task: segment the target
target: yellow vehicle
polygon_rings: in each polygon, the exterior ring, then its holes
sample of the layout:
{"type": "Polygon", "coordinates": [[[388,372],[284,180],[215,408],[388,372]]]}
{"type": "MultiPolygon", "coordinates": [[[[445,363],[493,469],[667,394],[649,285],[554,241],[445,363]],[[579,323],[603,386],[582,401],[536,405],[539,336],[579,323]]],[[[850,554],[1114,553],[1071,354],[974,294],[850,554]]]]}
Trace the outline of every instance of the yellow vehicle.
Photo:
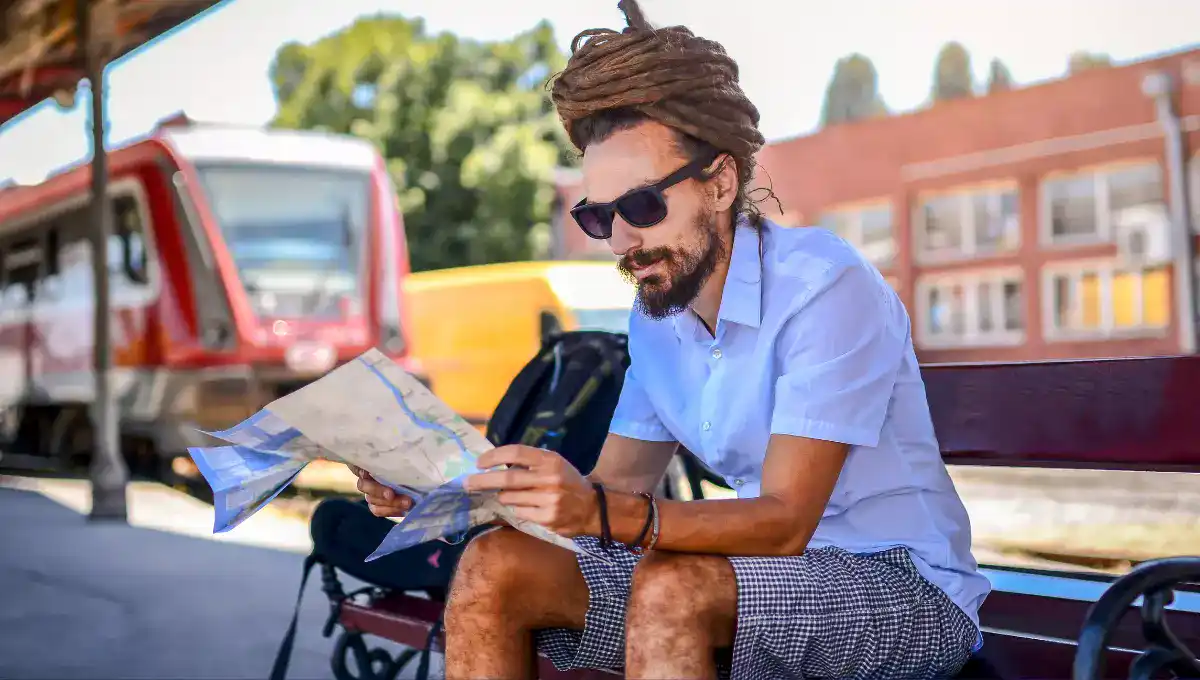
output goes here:
{"type": "Polygon", "coordinates": [[[625,332],[636,288],[619,274],[614,263],[589,261],[536,261],[473,266],[414,273],[405,278],[405,296],[412,354],[420,363],[436,395],[481,429],[517,373],[538,352],[543,336],[552,331],[594,329],[625,332]]]}

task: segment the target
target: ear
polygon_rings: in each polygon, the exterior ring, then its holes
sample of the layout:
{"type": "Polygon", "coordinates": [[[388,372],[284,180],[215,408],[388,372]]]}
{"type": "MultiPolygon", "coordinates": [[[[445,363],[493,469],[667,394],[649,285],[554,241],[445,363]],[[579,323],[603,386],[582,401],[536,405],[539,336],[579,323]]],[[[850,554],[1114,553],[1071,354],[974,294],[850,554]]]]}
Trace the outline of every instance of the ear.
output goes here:
{"type": "Polygon", "coordinates": [[[710,182],[713,188],[714,210],[719,213],[729,209],[736,198],[739,184],[738,177],[738,168],[736,160],[730,154],[721,154],[707,170],[711,173],[716,173],[711,176],[710,182]]]}

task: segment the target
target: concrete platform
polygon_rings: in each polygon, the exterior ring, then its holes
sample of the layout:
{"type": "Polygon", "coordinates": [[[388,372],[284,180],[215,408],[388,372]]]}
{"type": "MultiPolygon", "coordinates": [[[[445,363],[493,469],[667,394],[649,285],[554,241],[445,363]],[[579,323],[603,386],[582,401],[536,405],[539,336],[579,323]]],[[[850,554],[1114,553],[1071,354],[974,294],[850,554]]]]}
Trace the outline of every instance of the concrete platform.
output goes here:
{"type": "MultiPolygon", "coordinates": [[[[90,523],[82,513],[86,505],[86,487],[79,483],[9,477],[0,479],[0,679],[201,679],[266,679],[294,607],[307,538],[303,523],[279,521],[261,513],[227,536],[214,540],[211,534],[212,508],[164,487],[131,489],[131,525],[90,523]]],[[[329,609],[318,581],[311,579],[303,602],[290,679],[330,678],[329,660],[334,641],[319,634],[329,609]]]]}

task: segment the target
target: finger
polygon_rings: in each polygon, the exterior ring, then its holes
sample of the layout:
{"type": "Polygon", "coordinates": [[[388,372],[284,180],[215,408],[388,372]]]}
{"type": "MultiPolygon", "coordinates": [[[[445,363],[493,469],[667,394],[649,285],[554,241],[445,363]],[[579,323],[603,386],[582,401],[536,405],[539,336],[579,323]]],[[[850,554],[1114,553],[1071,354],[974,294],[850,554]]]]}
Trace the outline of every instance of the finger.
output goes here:
{"type": "Polygon", "coordinates": [[[491,449],[477,458],[477,468],[487,469],[502,465],[511,465],[532,468],[539,463],[546,461],[550,452],[543,449],[520,445],[508,445],[491,449]]]}
{"type": "Polygon", "coordinates": [[[346,465],[351,472],[357,477],[361,478],[363,474],[363,470],[360,468],[352,464],[346,463],[346,465]]]}
{"type": "Polygon", "coordinates": [[[413,506],[413,502],[410,498],[401,495],[390,498],[386,498],[376,495],[364,495],[365,500],[370,504],[393,507],[401,507],[405,509],[409,509],[413,506]]]}
{"type": "Polygon", "coordinates": [[[376,496],[387,499],[395,498],[396,494],[393,489],[373,480],[369,476],[358,479],[357,488],[361,493],[371,496],[376,496]]]}
{"type": "Polygon", "coordinates": [[[529,489],[549,485],[553,478],[538,471],[522,469],[504,469],[480,473],[468,476],[464,481],[464,489],[470,492],[505,489],[529,489]]]}
{"type": "Polygon", "coordinates": [[[557,502],[558,495],[554,492],[534,490],[523,490],[519,491],[501,491],[496,497],[502,504],[516,507],[535,507],[544,508],[552,506],[557,502]]]}
{"type": "Polygon", "coordinates": [[[404,515],[409,509],[405,507],[400,507],[393,504],[374,504],[369,502],[368,506],[373,515],[380,517],[392,517],[404,515]]]}

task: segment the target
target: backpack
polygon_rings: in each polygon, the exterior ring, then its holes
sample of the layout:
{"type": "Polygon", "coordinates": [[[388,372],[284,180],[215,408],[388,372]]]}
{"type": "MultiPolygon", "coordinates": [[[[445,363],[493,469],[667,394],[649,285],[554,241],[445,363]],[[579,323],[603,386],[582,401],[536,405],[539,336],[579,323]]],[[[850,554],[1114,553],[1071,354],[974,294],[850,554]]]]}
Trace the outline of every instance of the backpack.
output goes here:
{"type": "Polygon", "coordinates": [[[489,421],[486,436],[494,445],[521,444],[555,451],[572,463],[581,473],[588,474],[594,466],[607,435],[610,422],[622,389],[626,370],[630,363],[627,336],[618,332],[590,331],[552,332],[546,339],[537,355],[527,363],[512,381],[489,421]]]}
{"type": "MultiPolygon", "coordinates": [[[[485,435],[494,445],[523,444],[557,451],[585,475],[593,469],[604,443],[630,361],[626,335],[604,331],[556,331],[548,334],[536,355],[517,373],[490,418],[485,435]]],[[[452,545],[436,540],[386,555],[368,564],[361,561],[394,525],[391,520],[371,515],[364,502],[356,512],[345,499],[328,499],[317,507],[310,529],[315,549],[305,560],[295,613],[278,651],[270,679],[284,680],[293,645],[300,603],[311,568],[321,564],[323,587],[337,609],[338,600],[344,597],[335,568],[373,585],[396,590],[423,590],[436,598],[443,598],[457,562],[470,537],[485,527],[474,528],[462,542],[452,545]],[[319,519],[335,512],[342,517],[342,529],[330,532],[319,519]],[[358,545],[349,550],[333,547],[333,532],[345,539],[351,534],[358,545]]],[[[428,677],[429,644],[420,654],[419,678],[428,677]]],[[[323,631],[326,638],[333,633],[333,618],[323,631]]],[[[429,636],[431,641],[441,627],[436,625],[429,636]]]]}

